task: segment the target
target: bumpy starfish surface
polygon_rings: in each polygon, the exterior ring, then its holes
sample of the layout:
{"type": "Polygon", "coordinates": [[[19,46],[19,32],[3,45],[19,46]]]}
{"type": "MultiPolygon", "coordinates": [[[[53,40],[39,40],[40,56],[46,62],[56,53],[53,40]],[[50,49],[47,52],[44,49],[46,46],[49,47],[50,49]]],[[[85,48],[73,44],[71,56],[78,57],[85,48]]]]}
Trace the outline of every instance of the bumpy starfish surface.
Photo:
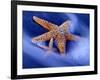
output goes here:
{"type": "Polygon", "coordinates": [[[39,18],[35,16],[33,16],[33,20],[46,29],[50,31],[48,32],[47,32],[39,36],[32,38],[32,42],[37,41],[43,41],[50,40],[49,46],[51,49],[53,45],[53,41],[54,39],[57,43],[57,46],[60,52],[60,53],[64,53],[65,51],[65,45],[67,40],[75,40],[77,37],[68,32],[68,29],[70,25],[70,21],[68,20],[63,23],[59,26],[50,22],[47,21],[43,19],[39,18]]]}

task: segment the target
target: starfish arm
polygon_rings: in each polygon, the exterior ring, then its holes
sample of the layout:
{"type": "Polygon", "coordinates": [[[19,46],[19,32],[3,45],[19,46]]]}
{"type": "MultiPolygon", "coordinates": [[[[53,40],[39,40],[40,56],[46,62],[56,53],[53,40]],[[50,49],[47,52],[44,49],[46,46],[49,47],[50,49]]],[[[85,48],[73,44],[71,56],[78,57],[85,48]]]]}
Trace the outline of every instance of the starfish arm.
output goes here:
{"type": "Polygon", "coordinates": [[[67,40],[76,40],[80,38],[78,37],[73,35],[69,33],[68,34],[67,33],[65,37],[66,39],[67,40]]]}
{"type": "Polygon", "coordinates": [[[66,41],[64,37],[63,36],[59,36],[58,34],[56,41],[57,41],[57,46],[61,54],[63,54],[65,51],[65,45],[66,41]]]}
{"type": "Polygon", "coordinates": [[[71,23],[72,22],[68,20],[66,21],[60,25],[60,28],[66,31],[69,27],[71,23]]]}
{"type": "Polygon", "coordinates": [[[54,24],[42,19],[35,16],[33,16],[33,20],[35,21],[46,29],[48,30],[57,29],[58,26],[54,24]]]}
{"type": "Polygon", "coordinates": [[[49,44],[49,48],[52,49],[53,47],[53,38],[51,38],[49,44]]]}
{"type": "Polygon", "coordinates": [[[58,44],[58,48],[60,52],[60,53],[64,53],[65,51],[65,41],[61,40],[63,41],[59,41],[58,44]]]}
{"type": "Polygon", "coordinates": [[[54,33],[53,31],[49,31],[49,32],[43,34],[37,37],[32,38],[32,42],[40,42],[48,40],[56,35],[54,33]]]}

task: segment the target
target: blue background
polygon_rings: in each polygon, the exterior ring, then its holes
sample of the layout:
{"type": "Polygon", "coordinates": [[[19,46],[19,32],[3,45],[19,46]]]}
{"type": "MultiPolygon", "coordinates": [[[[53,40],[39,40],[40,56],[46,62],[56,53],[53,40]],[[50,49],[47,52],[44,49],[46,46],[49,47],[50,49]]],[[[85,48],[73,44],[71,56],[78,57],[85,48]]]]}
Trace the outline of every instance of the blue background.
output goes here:
{"type": "MultiPolygon", "coordinates": [[[[23,68],[39,68],[56,67],[79,66],[84,66],[89,65],[90,61],[90,50],[89,42],[90,44],[89,37],[89,27],[90,29],[89,20],[89,14],[85,14],[79,13],[81,14],[75,13],[65,13],[47,12],[29,11],[23,11],[23,37],[22,41],[23,49],[23,54],[22,58],[23,62],[23,68]],[[81,37],[81,39],[77,41],[67,41],[66,46],[66,52],[64,56],[60,55],[58,51],[54,51],[49,53],[45,50],[40,48],[31,42],[31,40],[32,38],[42,34],[46,32],[48,32],[49,31],[45,29],[39,25],[35,22],[34,22],[32,18],[34,16],[38,16],[36,17],[42,18],[51,22],[58,25],[58,26],[62,24],[63,22],[67,20],[71,20],[72,23],[68,31],[77,36],[81,37]]],[[[38,44],[44,45],[48,45],[48,41],[44,42],[39,42],[38,44]]],[[[54,47],[56,48],[55,44],[54,47]]]]}

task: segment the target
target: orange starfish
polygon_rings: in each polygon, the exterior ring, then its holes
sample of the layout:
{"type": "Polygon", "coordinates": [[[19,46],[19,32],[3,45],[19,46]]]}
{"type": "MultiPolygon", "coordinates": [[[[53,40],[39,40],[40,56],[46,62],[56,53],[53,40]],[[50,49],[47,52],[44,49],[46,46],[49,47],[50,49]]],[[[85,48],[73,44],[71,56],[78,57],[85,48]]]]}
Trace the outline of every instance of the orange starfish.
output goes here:
{"type": "Polygon", "coordinates": [[[54,39],[57,43],[57,46],[60,52],[60,53],[64,53],[65,51],[65,44],[67,40],[75,40],[77,37],[68,32],[68,29],[70,25],[70,21],[68,20],[63,23],[59,26],[57,25],[42,19],[35,16],[33,16],[33,20],[46,29],[50,31],[48,32],[47,32],[39,36],[32,38],[32,42],[37,41],[43,41],[50,40],[49,46],[51,49],[53,45],[53,41],[54,39]]]}

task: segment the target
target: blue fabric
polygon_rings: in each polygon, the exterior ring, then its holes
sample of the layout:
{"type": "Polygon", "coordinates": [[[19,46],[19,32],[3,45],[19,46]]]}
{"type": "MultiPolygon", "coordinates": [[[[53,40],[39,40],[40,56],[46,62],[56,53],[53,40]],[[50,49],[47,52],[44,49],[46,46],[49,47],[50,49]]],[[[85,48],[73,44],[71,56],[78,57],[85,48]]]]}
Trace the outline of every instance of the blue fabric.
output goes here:
{"type": "MultiPolygon", "coordinates": [[[[23,43],[22,41],[23,48],[22,46],[23,52],[22,51],[23,55],[22,57],[23,63],[23,68],[38,68],[53,67],[57,67],[80,66],[85,66],[90,64],[90,50],[89,42],[90,44],[89,35],[89,27],[90,29],[89,20],[90,22],[89,17],[90,17],[89,14],[75,13],[65,13],[47,12],[29,11],[23,11],[23,29],[23,39],[22,37],[23,43]],[[67,20],[71,20],[72,23],[70,27],[69,28],[69,32],[82,38],[78,41],[67,41],[66,44],[66,52],[64,56],[60,55],[58,51],[53,51],[49,53],[45,50],[38,47],[31,42],[31,40],[32,38],[42,34],[46,32],[48,32],[49,31],[45,29],[36,23],[32,18],[33,16],[37,16],[38,17],[49,21],[55,24],[60,25],[65,21],[67,20]]],[[[46,45],[48,45],[48,41],[44,41],[46,42],[39,42],[39,44],[46,45]]],[[[57,48],[55,44],[54,46],[56,48],[57,48]]]]}

